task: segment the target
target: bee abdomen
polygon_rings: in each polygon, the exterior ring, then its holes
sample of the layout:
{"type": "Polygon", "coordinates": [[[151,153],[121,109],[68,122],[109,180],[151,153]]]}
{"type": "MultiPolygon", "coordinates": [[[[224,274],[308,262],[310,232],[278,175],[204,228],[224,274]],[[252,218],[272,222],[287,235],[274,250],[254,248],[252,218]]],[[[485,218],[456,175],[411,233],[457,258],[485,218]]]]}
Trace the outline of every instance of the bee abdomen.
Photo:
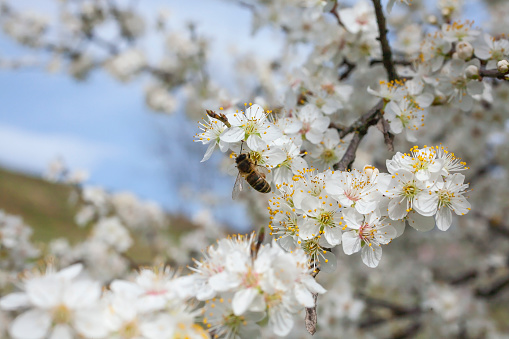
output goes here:
{"type": "Polygon", "coordinates": [[[255,172],[251,172],[246,178],[246,180],[253,188],[259,192],[264,193],[269,193],[271,190],[270,184],[263,178],[255,172]]]}

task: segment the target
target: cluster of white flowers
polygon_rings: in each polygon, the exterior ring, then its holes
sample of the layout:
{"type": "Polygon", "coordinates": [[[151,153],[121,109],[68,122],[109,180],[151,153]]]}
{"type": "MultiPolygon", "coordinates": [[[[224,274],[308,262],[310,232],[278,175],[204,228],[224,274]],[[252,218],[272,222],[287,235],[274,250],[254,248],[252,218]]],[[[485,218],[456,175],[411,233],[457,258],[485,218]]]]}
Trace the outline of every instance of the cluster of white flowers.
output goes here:
{"type": "MultiPolygon", "coordinates": [[[[387,164],[388,175],[371,166],[365,166],[362,171],[332,171],[330,166],[340,161],[334,150],[324,149],[325,143],[332,132],[339,139],[337,131],[328,127],[329,119],[312,106],[306,105],[292,117],[287,117],[274,123],[268,122],[266,114],[260,105],[252,105],[243,112],[230,113],[214,118],[209,116],[209,122],[201,125],[203,132],[196,136],[196,141],[209,145],[204,159],[208,159],[217,144],[222,152],[242,149],[256,165],[271,171],[265,179],[273,184],[276,189],[269,201],[272,234],[276,237],[283,248],[290,251],[300,246],[309,257],[311,265],[326,271],[331,271],[335,264],[334,257],[328,250],[342,243],[344,252],[349,255],[361,251],[363,262],[370,267],[377,267],[382,255],[382,246],[403,233],[406,222],[418,230],[430,230],[436,224],[439,229],[447,230],[452,222],[452,211],[459,215],[467,214],[470,206],[463,195],[469,184],[464,184],[464,175],[454,172],[466,169],[465,164],[452,153],[439,146],[435,147],[412,148],[410,154],[397,153],[387,164]],[[306,158],[325,160],[324,153],[328,155],[328,169],[320,172],[308,167],[306,158]],[[304,140],[312,144],[321,144],[322,147],[309,148],[308,152],[300,152],[304,140]]],[[[403,92],[402,87],[388,86],[387,92],[375,93],[387,100],[399,97],[403,92]]],[[[387,112],[398,107],[395,101],[389,101],[387,112]]]]}
{"type": "Polygon", "coordinates": [[[215,149],[231,153],[229,161],[243,153],[257,166],[258,174],[271,185],[271,194],[247,195],[250,211],[268,224],[275,241],[263,246],[253,236],[225,238],[210,212],[195,216],[194,223],[203,226],[170,239],[165,215],[157,205],[141,201],[130,193],[108,193],[100,187],[79,187],[87,176],[84,172],[69,173],[57,162],[47,178],[75,185],[78,193],[72,197],[81,205],[75,221],[90,234],[77,245],[63,238],[52,240],[43,256],[54,255],[62,268],[81,261],[86,271],[75,265],[56,273],[52,268],[42,275],[25,274],[21,282],[12,278],[24,268],[31,268],[39,254],[27,239],[31,232],[17,217],[0,214],[0,252],[10,258],[0,264],[1,295],[12,292],[11,281],[24,291],[1,298],[0,337],[8,326],[12,337],[58,337],[125,338],[206,337],[246,338],[282,336],[301,337],[305,326],[292,326],[304,309],[316,306],[316,295],[329,291],[318,301],[318,334],[323,337],[375,337],[412,336],[391,323],[400,315],[419,314],[412,328],[421,328],[420,337],[499,337],[492,313],[500,311],[481,298],[499,292],[477,286],[507,276],[507,244],[492,236],[493,228],[504,235],[504,220],[508,218],[507,187],[507,146],[508,92],[506,86],[498,86],[509,71],[509,41],[506,36],[509,7],[502,1],[488,1],[494,19],[490,33],[481,30],[470,20],[457,21],[462,10],[463,0],[438,0],[436,10],[424,6],[424,1],[386,0],[388,13],[397,2],[408,15],[387,16],[396,74],[390,74],[378,24],[380,1],[357,1],[351,6],[335,0],[234,0],[253,11],[253,29],[268,25],[283,29],[286,47],[280,59],[262,60],[254,52],[237,61],[240,94],[257,98],[243,110],[236,110],[239,101],[209,79],[214,75],[206,61],[207,42],[191,24],[189,32],[167,32],[167,15],[163,12],[155,26],[162,39],[164,54],[157,64],[152,63],[138,41],[150,26],[134,9],[113,2],[61,1],[62,32],[50,36],[55,27],[38,15],[20,14],[7,1],[1,2],[0,18],[4,32],[19,43],[52,53],[51,70],[68,63],[68,73],[81,80],[93,69],[101,67],[123,83],[147,73],[151,78],[145,94],[148,107],[169,114],[182,107],[192,120],[203,109],[223,107],[202,122],[195,141],[208,145],[203,161],[210,158],[215,149]],[[411,148],[409,154],[396,153],[390,160],[378,133],[367,133],[368,125],[359,126],[359,116],[373,107],[379,107],[374,117],[387,138],[397,134],[394,146],[400,149],[407,142],[446,143],[474,167],[472,185],[477,177],[476,197],[467,197],[469,185],[465,183],[465,163],[441,146],[411,148]],[[129,280],[130,269],[140,265],[131,256],[140,240],[147,240],[154,262],[169,261],[184,265],[215,238],[223,239],[205,251],[188,276],[176,277],[167,269],[142,270],[129,280]],[[341,163],[352,136],[362,139],[352,171],[332,170],[341,163]],[[453,215],[464,215],[471,209],[468,199],[478,206],[474,217],[460,219],[461,226],[447,232],[407,233],[404,240],[391,241],[402,235],[407,224],[419,231],[446,230],[454,224],[453,215]],[[102,33],[116,26],[117,40],[102,39],[102,33]],[[313,279],[318,270],[331,273],[339,265],[342,275],[319,274],[320,284],[313,279]],[[449,280],[446,270],[471,273],[449,280]],[[301,44],[306,45],[307,58],[302,62],[301,44]],[[354,263],[360,257],[373,270],[354,263]],[[396,316],[377,318],[372,316],[391,312],[396,316]],[[390,245],[392,251],[385,251],[382,262],[382,245],[390,245]],[[181,105],[180,94],[192,99],[181,105]],[[346,256],[337,256],[340,244],[346,256]],[[262,108],[273,107],[276,114],[262,108]],[[494,251],[484,259],[487,249],[494,251]]]}
{"type": "Polygon", "coordinates": [[[81,264],[75,264],[57,272],[50,264],[43,273],[33,272],[26,272],[20,285],[21,291],[9,294],[0,299],[0,308],[9,311],[22,311],[9,326],[9,334],[13,339],[73,338],[77,337],[90,338],[144,338],[148,339],[181,338],[203,339],[209,337],[205,330],[195,324],[199,312],[186,303],[189,297],[186,293],[185,281],[177,276],[168,268],[142,269],[132,281],[124,280],[115,280],[106,288],[101,288],[101,283],[88,278],[81,264]]]}
{"type": "Polygon", "coordinates": [[[25,225],[23,221],[20,217],[8,214],[1,210],[0,211],[0,251],[2,260],[0,262],[0,269],[7,270],[18,270],[23,268],[27,260],[38,257],[39,251],[31,242],[30,238],[32,234],[32,230],[29,226],[25,225]]]}
{"type": "Polygon", "coordinates": [[[206,302],[203,323],[220,338],[249,338],[260,337],[258,322],[268,316],[269,324],[275,334],[281,336],[286,336],[293,327],[293,315],[306,307],[315,307],[314,293],[325,293],[325,289],[312,278],[306,254],[301,250],[286,252],[276,244],[261,246],[255,242],[254,235],[234,237],[218,241],[217,246],[209,247],[202,260],[196,262],[192,269],[195,273],[189,276],[192,282],[193,292],[197,299],[206,302]]]}

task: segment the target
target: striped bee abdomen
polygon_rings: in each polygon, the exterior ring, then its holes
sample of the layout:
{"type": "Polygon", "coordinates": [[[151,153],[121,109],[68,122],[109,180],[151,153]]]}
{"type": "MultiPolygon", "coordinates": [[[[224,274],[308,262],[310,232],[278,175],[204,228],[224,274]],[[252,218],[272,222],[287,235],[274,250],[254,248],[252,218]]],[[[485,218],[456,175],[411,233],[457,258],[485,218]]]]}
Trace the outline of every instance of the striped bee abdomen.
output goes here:
{"type": "Polygon", "coordinates": [[[246,176],[246,180],[253,188],[259,192],[264,193],[269,193],[271,190],[270,184],[262,177],[257,173],[253,171],[246,176]]]}

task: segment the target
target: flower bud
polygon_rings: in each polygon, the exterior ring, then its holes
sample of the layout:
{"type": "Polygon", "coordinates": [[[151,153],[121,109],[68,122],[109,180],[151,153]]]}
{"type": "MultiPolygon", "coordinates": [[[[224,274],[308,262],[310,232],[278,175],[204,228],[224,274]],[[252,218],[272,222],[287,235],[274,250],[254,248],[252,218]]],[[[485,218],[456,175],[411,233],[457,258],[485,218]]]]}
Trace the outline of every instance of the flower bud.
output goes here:
{"type": "Polygon", "coordinates": [[[477,66],[473,65],[470,65],[466,67],[465,72],[465,76],[470,79],[475,79],[479,77],[479,69],[477,66]]]}
{"type": "Polygon", "coordinates": [[[503,73],[507,73],[509,70],[509,61],[508,61],[504,59],[504,60],[499,61],[497,64],[497,68],[499,72],[503,73]]]}
{"type": "Polygon", "coordinates": [[[441,14],[445,17],[447,17],[451,15],[451,9],[447,8],[444,8],[441,10],[441,14]]]}
{"type": "Polygon", "coordinates": [[[434,15],[429,15],[427,18],[428,23],[432,25],[436,25],[438,22],[438,20],[436,16],[434,15]]]}
{"type": "Polygon", "coordinates": [[[473,54],[474,49],[470,43],[465,41],[462,41],[457,44],[456,49],[457,54],[460,59],[467,60],[471,58],[473,54]]]}

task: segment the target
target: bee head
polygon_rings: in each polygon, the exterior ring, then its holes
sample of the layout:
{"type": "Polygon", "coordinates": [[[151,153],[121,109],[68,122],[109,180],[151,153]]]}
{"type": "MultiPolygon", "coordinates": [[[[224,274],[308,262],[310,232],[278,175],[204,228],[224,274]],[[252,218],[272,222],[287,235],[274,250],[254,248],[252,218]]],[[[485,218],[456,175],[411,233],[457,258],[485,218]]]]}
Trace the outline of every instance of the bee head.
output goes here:
{"type": "Polygon", "coordinates": [[[236,160],[235,160],[237,164],[243,161],[248,158],[248,154],[244,153],[240,154],[239,156],[237,156],[236,160]]]}

